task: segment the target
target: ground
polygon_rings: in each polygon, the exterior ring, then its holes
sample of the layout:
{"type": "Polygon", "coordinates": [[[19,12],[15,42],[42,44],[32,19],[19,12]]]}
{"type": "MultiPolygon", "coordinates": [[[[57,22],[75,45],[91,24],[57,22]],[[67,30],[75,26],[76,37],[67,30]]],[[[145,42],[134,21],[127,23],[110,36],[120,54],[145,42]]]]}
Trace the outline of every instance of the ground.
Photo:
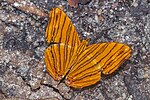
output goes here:
{"type": "Polygon", "coordinates": [[[66,0],[1,0],[0,3],[0,99],[10,100],[10,98],[14,100],[42,99],[55,100],[69,99],[74,100],[150,100],[150,9],[150,0],[92,0],[87,4],[80,4],[75,8],[70,6],[66,0]],[[43,58],[43,53],[46,47],[44,35],[45,33],[46,26],[48,22],[48,14],[51,8],[58,7],[63,9],[70,18],[77,30],[79,34],[81,40],[88,38],[91,44],[95,43],[108,42],[113,41],[126,44],[132,48],[132,56],[114,73],[108,76],[102,75],[100,82],[92,86],[82,89],[74,89],[69,87],[62,83],[58,86],[56,86],[57,82],[52,79],[46,72],[45,68],[45,64],[43,58]]]}

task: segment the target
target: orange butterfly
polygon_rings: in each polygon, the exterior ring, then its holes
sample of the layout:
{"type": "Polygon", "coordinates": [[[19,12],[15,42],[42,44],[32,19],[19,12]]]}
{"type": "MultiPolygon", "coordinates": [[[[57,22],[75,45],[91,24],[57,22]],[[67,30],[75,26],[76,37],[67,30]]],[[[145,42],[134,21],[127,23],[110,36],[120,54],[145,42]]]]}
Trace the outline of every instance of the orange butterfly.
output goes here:
{"type": "Polygon", "coordinates": [[[55,80],[60,81],[64,79],[66,84],[74,88],[81,88],[92,85],[99,81],[101,77],[101,73],[106,74],[110,74],[116,70],[125,60],[129,58],[131,54],[131,50],[127,45],[119,43],[112,42],[106,43],[93,44],[88,46],[87,44],[88,44],[87,40],[84,40],[81,42],[78,36],[78,34],[69,18],[68,17],[63,11],[58,8],[53,8],[50,12],[49,17],[49,21],[46,30],[46,35],[45,33],[46,41],[49,43],[53,43],[51,46],[47,47],[44,53],[44,59],[46,64],[46,68],[48,72],[53,78],[55,80]]]}

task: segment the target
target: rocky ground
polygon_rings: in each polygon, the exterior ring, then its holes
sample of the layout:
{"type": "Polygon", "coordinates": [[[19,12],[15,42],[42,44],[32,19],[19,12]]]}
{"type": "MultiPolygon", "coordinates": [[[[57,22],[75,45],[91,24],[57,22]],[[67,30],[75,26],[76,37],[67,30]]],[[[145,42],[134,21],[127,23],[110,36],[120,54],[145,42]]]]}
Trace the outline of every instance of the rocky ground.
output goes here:
{"type": "Polygon", "coordinates": [[[150,100],[150,0],[93,0],[89,3],[84,5],[79,4],[76,8],[70,6],[66,0],[0,0],[0,100],[26,100],[30,99],[57,100],[67,99],[76,100],[150,100]],[[73,89],[68,87],[63,83],[56,87],[57,82],[52,79],[45,71],[45,64],[43,60],[43,53],[46,47],[44,35],[46,26],[48,21],[48,13],[52,7],[59,7],[63,9],[67,14],[70,18],[75,26],[79,34],[81,40],[87,38],[90,40],[90,44],[94,43],[107,42],[113,41],[128,44],[132,49],[132,54],[131,58],[122,65],[114,74],[107,76],[103,76],[100,82],[93,86],[82,89],[73,89]]]}

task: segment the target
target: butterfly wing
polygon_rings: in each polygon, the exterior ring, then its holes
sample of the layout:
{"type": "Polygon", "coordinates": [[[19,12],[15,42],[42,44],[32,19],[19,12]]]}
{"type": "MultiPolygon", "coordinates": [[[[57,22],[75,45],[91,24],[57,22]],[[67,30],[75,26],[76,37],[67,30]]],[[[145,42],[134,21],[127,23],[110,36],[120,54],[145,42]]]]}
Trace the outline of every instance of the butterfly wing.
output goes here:
{"type": "Polygon", "coordinates": [[[58,8],[53,8],[50,12],[49,17],[49,21],[47,26],[46,31],[45,37],[47,42],[50,43],[54,43],[54,44],[50,46],[45,50],[44,54],[44,58],[46,63],[46,67],[49,74],[56,80],[60,80],[67,72],[70,68],[69,64],[71,63],[71,59],[73,58],[74,53],[75,53],[77,48],[80,43],[80,42],[77,31],[76,32],[75,28],[72,23],[68,17],[63,11],[58,8]]]}
{"type": "Polygon", "coordinates": [[[46,64],[46,68],[48,72],[54,79],[55,80],[59,80],[67,73],[68,69],[70,69],[71,66],[68,65],[71,63],[71,58],[72,60],[75,55],[76,51],[77,48],[69,46],[70,45],[65,45],[62,43],[59,44],[54,44],[50,46],[45,50],[44,55],[44,59],[46,64]]]}
{"type": "Polygon", "coordinates": [[[65,45],[69,45],[73,47],[73,46],[78,45],[80,44],[80,40],[79,39],[78,34],[74,26],[69,18],[63,11],[58,8],[53,8],[50,12],[49,17],[49,21],[47,26],[46,31],[45,37],[47,42],[49,43],[53,42],[51,43],[64,43],[65,45]]]}
{"type": "Polygon", "coordinates": [[[103,67],[102,65],[102,73],[105,74],[110,74],[114,72],[116,70],[117,70],[120,65],[128,59],[129,59],[129,58],[131,55],[131,48],[128,46],[124,44],[116,43],[110,43],[109,45],[113,46],[114,45],[113,49],[109,52],[107,50],[106,53],[109,54],[105,57],[103,59],[100,64],[102,63],[103,67]]]}
{"type": "Polygon", "coordinates": [[[95,44],[88,46],[77,58],[75,62],[76,63],[71,64],[72,68],[69,73],[66,77],[66,79],[65,83],[69,86],[76,88],[81,88],[94,84],[99,81],[101,76],[101,72],[105,74],[110,74],[116,70],[120,65],[124,61],[130,57],[130,53],[131,51],[129,47],[123,44],[111,42],[112,43],[107,43],[95,44]]]}

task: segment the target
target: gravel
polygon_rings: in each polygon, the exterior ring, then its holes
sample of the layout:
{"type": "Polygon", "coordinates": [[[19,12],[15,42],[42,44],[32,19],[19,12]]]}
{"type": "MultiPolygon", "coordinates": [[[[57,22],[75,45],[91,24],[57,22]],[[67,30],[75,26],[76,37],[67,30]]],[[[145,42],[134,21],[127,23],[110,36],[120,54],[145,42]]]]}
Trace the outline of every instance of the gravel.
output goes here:
{"type": "Polygon", "coordinates": [[[0,3],[0,100],[24,100],[33,99],[56,100],[68,99],[75,100],[150,100],[150,9],[150,0],[91,0],[91,2],[85,5],[81,4],[78,5],[78,8],[74,8],[70,6],[66,0],[23,0],[25,1],[19,0],[1,0],[0,3]],[[108,76],[102,75],[100,82],[92,86],[82,89],[78,89],[78,90],[68,87],[63,83],[57,86],[58,82],[54,81],[45,71],[45,64],[43,60],[43,53],[46,47],[44,35],[46,26],[48,21],[48,13],[52,7],[59,7],[63,8],[72,21],[76,28],[79,34],[81,40],[88,38],[90,42],[89,44],[105,42],[109,42],[113,41],[128,44],[132,49],[132,55],[129,60],[124,63],[116,72],[108,76]],[[36,12],[32,12],[35,10],[27,11],[31,9],[25,9],[19,6],[17,6],[21,1],[23,4],[31,4],[30,7],[33,6],[36,11],[40,11],[40,13],[36,12]]]}

